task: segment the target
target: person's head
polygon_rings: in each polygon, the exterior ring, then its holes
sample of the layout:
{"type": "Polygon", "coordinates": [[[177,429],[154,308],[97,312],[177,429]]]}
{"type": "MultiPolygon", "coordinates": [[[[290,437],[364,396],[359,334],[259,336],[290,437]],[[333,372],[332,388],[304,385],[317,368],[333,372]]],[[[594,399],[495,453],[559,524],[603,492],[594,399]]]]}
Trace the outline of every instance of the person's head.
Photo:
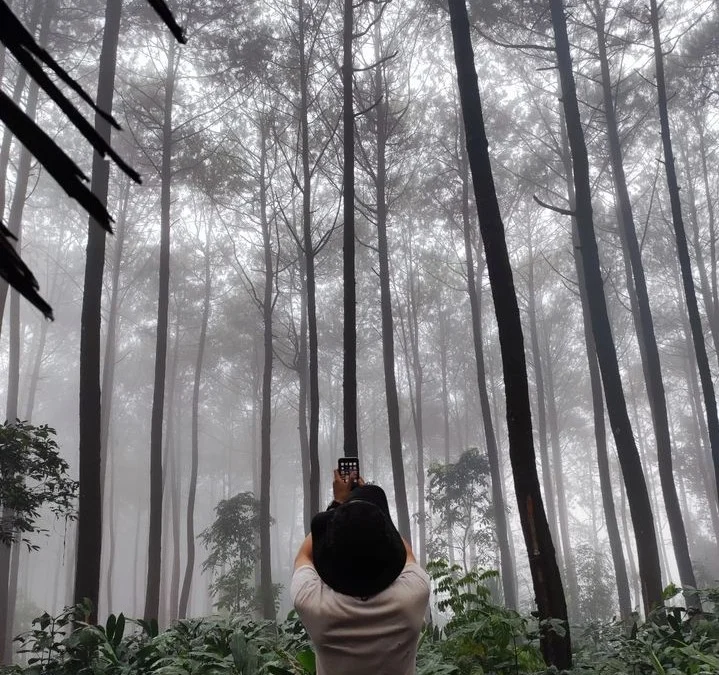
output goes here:
{"type": "Polygon", "coordinates": [[[358,597],[368,597],[376,594],[387,588],[400,574],[406,562],[406,548],[391,519],[385,493],[378,485],[364,485],[354,489],[349,499],[335,509],[317,514],[312,521],[313,560],[318,573],[324,582],[337,592],[358,597]]]}

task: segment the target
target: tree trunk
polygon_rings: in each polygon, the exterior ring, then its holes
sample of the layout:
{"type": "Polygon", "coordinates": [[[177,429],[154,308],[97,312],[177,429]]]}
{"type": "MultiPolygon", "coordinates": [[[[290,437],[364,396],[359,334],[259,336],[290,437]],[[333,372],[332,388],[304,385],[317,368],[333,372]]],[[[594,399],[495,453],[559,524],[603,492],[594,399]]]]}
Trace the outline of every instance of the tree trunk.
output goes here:
{"type": "Polygon", "coordinates": [[[477,381],[491,481],[492,499],[492,509],[500,554],[501,578],[505,605],[512,609],[517,609],[517,595],[513,570],[514,562],[510,550],[507,520],[496,438],[487,388],[484,355],[480,294],[478,290],[473,252],[471,225],[469,209],[469,193],[470,185],[466,152],[462,152],[461,161],[462,197],[462,217],[467,276],[467,287],[470,303],[472,322],[472,331],[477,381]]]}
{"type": "Polygon", "coordinates": [[[102,383],[100,395],[101,479],[101,499],[104,507],[108,508],[108,541],[110,548],[107,557],[108,564],[106,586],[108,612],[112,612],[112,579],[114,568],[115,536],[114,501],[114,492],[113,477],[108,478],[109,450],[111,412],[114,390],[114,373],[116,357],[117,329],[119,310],[119,279],[125,235],[130,186],[128,179],[121,190],[118,219],[115,235],[110,304],[107,322],[107,331],[102,371],[102,383]],[[104,495],[109,481],[108,500],[106,505],[104,495]]]}
{"type": "Polygon", "coordinates": [[[299,388],[298,397],[298,424],[300,447],[300,456],[302,476],[303,514],[303,521],[305,534],[310,532],[311,519],[316,511],[312,510],[310,490],[310,461],[308,415],[308,388],[309,374],[308,357],[307,294],[306,263],[302,247],[298,246],[298,257],[300,262],[301,288],[300,313],[301,313],[297,366],[299,388]]]}
{"type": "MultiPolygon", "coordinates": [[[[557,494],[557,506],[564,559],[565,571],[565,577],[569,591],[570,615],[579,616],[580,603],[579,588],[569,529],[569,512],[564,481],[564,474],[559,433],[559,424],[554,383],[554,375],[551,354],[547,353],[547,357],[545,361],[546,368],[547,402],[552,460],[552,466],[557,494]]],[[[549,353],[549,336],[545,333],[545,344],[549,353]]]]}
{"type": "Polygon", "coordinates": [[[37,391],[45,348],[47,340],[47,334],[49,325],[48,321],[43,319],[40,328],[40,333],[33,364],[28,391],[25,403],[25,411],[24,418],[27,422],[32,420],[37,391]]]}
{"type": "Polygon", "coordinates": [[[357,345],[356,328],[355,247],[355,228],[354,205],[355,196],[354,173],[354,123],[353,100],[353,61],[352,57],[353,31],[353,0],[344,0],[343,21],[343,64],[342,68],[343,90],[343,127],[344,131],[343,146],[344,161],[343,170],[343,212],[344,216],[343,237],[343,275],[344,295],[343,299],[344,311],[343,346],[344,356],[343,381],[344,456],[351,457],[358,457],[357,432],[357,383],[356,360],[357,345]]]}
{"type": "Polygon", "coordinates": [[[318,336],[316,312],[316,291],[314,259],[315,253],[312,238],[312,226],[311,187],[308,100],[309,65],[305,51],[305,35],[304,0],[298,0],[298,26],[301,106],[300,113],[302,152],[302,199],[303,240],[306,281],[307,315],[309,338],[309,410],[310,414],[309,445],[309,508],[312,516],[320,510],[319,422],[318,336]]]}
{"type": "Polygon", "coordinates": [[[273,291],[274,273],[270,226],[267,214],[267,177],[266,177],[268,122],[264,119],[261,123],[260,180],[260,203],[264,258],[264,288],[262,305],[264,333],[263,341],[264,347],[262,390],[260,486],[260,567],[262,608],[263,618],[270,620],[275,620],[275,607],[272,580],[271,533],[271,434],[273,346],[272,330],[273,310],[273,291]]]}
{"type": "Polygon", "coordinates": [[[659,112],[664,161],[671,206],[672,217],[682,278],[697,362],[703,393],[716,482],[719,491],[719,419],[717,415],[716,399],[698,307],[684,225],[670,132],[663,58],[659,28],[659,18],[656,0],[650,0],[650,16],[653,36],[659,112]]]}
{"type": "MultiPolygon", "coordinates": [[[[573,254],[582,310],[584,339],[585,341],[592,400],[593,421],[602,503],[617,587],[620,616],[625,621],[629,619],[632,609],[629,583],[615,506],[607,445],[604,404],[601,378],[592,328],[584,269],[579,241],[576,218],[572,216],[572,232],[573,254]]],[[[576,202],[572,176],[572,168],[565,126],[561,129],[562,147],[562,160],[567,180],[568,202],[574,212],[576,202]]],[[[628,537],[627,544],[630,559],[633,563],[628,537]]]]}
{"type": "Polygon", "coordinates": [[[205,290],[198,349],[193,389],[192,410],[192,427],[191,436],[192,444],[191,469],[187,509],[187,557],[185,573],[180,596],[178,616],[180,620],[186,618],[191,585],[194,571],[195,551],[194,516],[197,486],[199,455],[199,410],[200,388],[208,322],[210,310],[211,284],[210,256],[211,244],[211,225],[207,227],[205,247],[205,290]]]}
{"type": "Polygon", "coordinates": [[[377,220],[382,342],[383,363],[389,437],[389,445],[398,521],[399,532],[406,541],[411,543],[411,535],[402,450],[399,403],[395,369],[394,327],[392,308],[387,230],[386,171],[387,121],[388,108],[386,98],[388,93],[385,89],[383,78],[383,65],[380,49],[381,37],[379,8],[375,8],[375,25],[374,54],[377,65],[375,74],[376,124],[377,158],[376,181],[376,214],[377,220]]]}
{"type": "MultiPolygon", "coordinates": [[[[105,231],[90,217],[88,224],[88,236],[81,321],[79,418],[80,422],[79,447],[80,481],[78,520],[78,545],[75,576],[75,603],[87,598],[92,602],[91,624],[96,622],[100,587],[102,539],[101,395],[100,388],[101,311],[105,254],[105,231]]],[[[121,2],[107,4],[98,78],[97,104],[101,110],[112,110],[117,52],[121,14],[121,2]]],[[[93,158],[91,190],[103,205],[107,204],[110,165],[95,151],[93,158]]],[[[109,144],[111,137],[111,126],[105,119],[95,114],[95,129],[109,144]]]]}
{"type": "MultiPolygon", "coordinates": [[[[447,466],[450,462],[450,448],[451,444],[450,431],[450,422],[448,376],[448,343],[449,337],[447,327],[447,312],[443,306],[439,311],[440,353],[440,362],[442,385],[441,393],[443,418],[444,462],[447,466]]],[[[447,540],[450,566],[454,566],[454,548],[452,527],[449,508],[445,516],[449,525],[447,529],[447,540]]]]}
{"type": "Polygon", "coordinates": [[[144,614],[145,621],[159,618],[159,596],[162,567],[161,561],[163,486],[162,445],[167,349],[170,265],[170,225],[172,166],[172,118],[173,98],[177,65],[175,55],[175,40],[170,40],[165,88],[161,176],[161,228],[158,308],[154,382],[151,425],[150,460],[150,498],[148,558],[148,568],[144,614]]]}
{"type": "Polygon", "coordinates": [[[180,406],[176,405],[177,377],[179,350],[180,328],[178,323],[175,327],[170,375],[169,390],[168,422],[167,426],[168,468],[170,479],[170,497],[173,550],[170,584],[168,617],[171,625],[178,617],[180,586],[180,545],[181,531],[180,518],[181,496],[181,482],[180,463],[178,458],[182,456],[180,441],[182,433],[176,434],[175,430],[179,425],[180,414],[179,410],[180,406]]]}
{"type": "Polygon", "coordinates": [[[617,358],[605,300],[597,244],[594,231],[589,176],[589,165],[577,100],[562,0],[550,0],[566,124],[572,157],[576,200],[576,220],[585,275],[592,327],[605,393],[606,402],[627,489],[635,532],[643,587],[644,610],[648,614],[654,607],[662,605],[662,583],[653,517],[638,451],[633,436],[620,376],[617,358]]]}
{"type": "Polygon", "coordinates": [[[542,481],[548,521],[553,541],[557,550],[557,556],[561,561],[562,555],[561,541],[557,528],[557,519],[555,489],[552,477],[552,469],[548,449],[546,413],[546,397],[541,355],[539,345],[536,315],[536,306],[534,276],[534,253],[530,233],[528,237],[528,253],[529,257],[528,280],[528,310],[533,364],[537,397],[538,428],[541,464],[542,468],[542,481]]]}
{"type": "MultiPolygon", "coordinates": [[[[13,554],[12,549],[16,549],[21,545],[19,541],[15,541],[10,545],[0,542],[0,665],[12,662],[12,636],[17,588],[17,578],[13,586],[11,580],[11,574],[13,554]]],[[[8,377],[6,419],[8,423],[13,424],[18,420],[19,372],[21,349],[20,322],[20,297],[17,291],[12,290],[10,303],[8,377]]],[[[19,251],[21,247],[22,237],[22,218],[26,199],[31,167],[32,156],[26,148],[22,148],[18,165],[14,192],[7,224],[8,228],[17,238],[14,247],[19,251]]],[[[39,85],[32,81],[28,91],[26,113],[31,119],[35,119],[39,93],[39,85]]],[[[43,13],[40,35],[40,45],[46,42],[53,11],[48,7],[43,13]]],[[[7,283],[3,279],[2,290],[2,313],[8,288],[7,283]]],[[[3,509],[1,517],[12,521],[13,513],[8,509],[3,509]]]]}
{"type": "Polygon", "coordinates": [[[114,240],[114,251],[111,280],[110,301],[107,322],[107,331],[103,361],[101,396],[101,439],[102,489],[104,490],[106,479],[107,445],[109,436],[112,406],[114,391],[114,376],[116,356],[117,336],[117,328],[119,316],[119,300],[120,286],[119,282],[127,224],[127,217],[130,189],[130,182],[128,178],[124,183],[121,191],[118,209],[118,217],[114,240]]]}
{"type": "Polygon", "coordinates": [[[495,191],[482,112],[465,0],[449,0],[450,16],[460,95],[464,120],[467,148],[496,314],[502,355],[507,405],[507,420],[510,443],[510,451],[518,506],[533,579],[540,620],[552,618],[561,622],[566,631],[562,634],[542,627],[540,635],[540,645],[546,662],[564,670],[571,666],[571,646],[564,593],[540,490],[533,443],[527,374],[521,323],[501,217],[495,191]]]}
{"type": "Polygon", "coordinates": [[[410,232],[407,261],[408,265],[408,273],[406,293],[408,316],[408,330],[411,356],[406,353],[406,360],[411,363],[412,379],[408,371],[408,377],[412,406],[412,414],[417,451],[417,491],[418,543],[420,563],[422,567],[426,567],[427,557],[426,553],[427,543],[426,485],[423,403],[423,392],[424,376],[419,347],[420,335],[419,330],[418,309],[419,281],[416,277],[414,266],[412,243],[412,236],[410,232]],[[414,389],[412,393],[412,380],[414,389]]]}

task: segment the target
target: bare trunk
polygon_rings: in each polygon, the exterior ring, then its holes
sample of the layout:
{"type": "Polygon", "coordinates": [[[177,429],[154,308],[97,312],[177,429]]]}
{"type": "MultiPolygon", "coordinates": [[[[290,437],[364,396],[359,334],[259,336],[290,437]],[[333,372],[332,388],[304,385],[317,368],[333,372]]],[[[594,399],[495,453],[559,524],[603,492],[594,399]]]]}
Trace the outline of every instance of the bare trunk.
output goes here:
{"type": "Polygon", "coordinates": [[[194,572],[195,550],[194,517],[198,473],[199,453],[199,410],[200,388],[207,331],[210,308],[211,286],[210,254],[211,238],[211,226],[208,226],[205,245],[205,290],[200,333],[193,389],[192,410],[192,429],[191,434],[192,446],[191,467],[187,511],[187,558],[184,578],[180,596],[178,615],[179,619],[186,618],[191,585],[194,572]]]}
{"type": "Polygon", "coordinates": [[[318,337],[316,311],[316,299],[314,257],[315,253],[312,238],[312,227],[311,188],[308,99],[309,66],[305,50],[304,0],[299,0],[298,8],[299,24],[299,55],[301,104],[300,115],[301,121],[302,155],[303,238],[306,281],[307,319],[309,338],[309,410],[310,414],[309,443],[309,511],[313,515],[319,511],[320,505],[319,427],[319,387],[318,364],[318,337]]]}
{"type": "Polygon", "coordinates": [[[699,373],[703,393],[716,482],[719,490],[719,419],[717,415],[716,398],[707,355],[699,312],[682,214],[681,203],[673,153],[669,122],[663,57],[659,27],[658,9],[656,0],[650,0],[651,21],[653,36],[659,113],[665,168],[670,199],[672,216],[678,255],[699,373]]]}
{"type": "Polygon", "coordinates": [[[553,541],[557,550],[557,557],[561,562],[562,556],[561,540],[557,529],[557,519],[555,489],[552,477],[552,468],[548,448],[546,413],[546,397],[541,355],[539,345],[536,314],[536,306],[534,276],[534,253],[530,234],[528,240],[529,267],[528,272],[528,309],[533,365],[537,398],[538,428],[541,464],[542,468],[542,481],[548,521],[553,541]]]}
{"type": "Polygon", "coordinates": [[[267,214],[267,196],[266,157],[268,131],[266,127],[267,121],[263,119],[261,132],[260,173],[260,203],[264,258],[264,288],[262,308],[263,314],[264,337],[261,426],[260,507],[260,570],[263,619],[274,620],[276,614],[272,582],[271,529],[271,434],[273,346],[272,330],[274,269],[271,242],[270,225],[267,214]]]}
{"type": "Polygon", "coordinates": [[[579,113],[563,4],[561,0],[550,0],[566,124],[573,163],[576,204],[575,212],[585,275],[592,327],[605,393],[605,398],[627,489],[635,532],[643,587],[644,610],[648,614],[654,607],[662,605],[662,583],[653,517],[640,460],[628,415],[604,293],[597,244],[594,231],[587,152],[579,113]]]}
{"type": "Polygon", "coordinates": [[[552,618],[562,623],[564,633],[543,628],[540,632],[540,644],[545,661],[563,670],[571,666],[571,645],[564,593],[539,485],[533,441],[529,395],[522,329],[512,273],[493,179],[480,99],[465,0],[449,0],[449,6],[455,58],[465,129],[467,149],[496,314],[502,355],[507,405],[507,420],[516,496],[528,554],[540,621],[552,618]]]}
{"type": "MultiPolygon", "coordinates": [[[[629,584],[614,500],[607,444],[604,403],[601,378],[592,329],[584,269],[580,248],[576,219],[572,217],[572,232],[573,254],[582,310],[584,339],[585,341],[592,400],[593,421],[602,504],[616,580],[620,615],[623,620],[628,620],[632,611],[631,598],[629,584]]],[[[567,180],[568,198],[570,209],[574,210],[576,201],[572,176],[572,167],[565,127],[562,127],[562,159],[567,180]]],[[[630,549],[629,556],[633,564],[630,549]]],[[[626,544],[629,548],[629,538],[626,544]]]]}
{"type": "MultiPolygon", "coordinates": [[[[448,345],[449,337],[447,325],[447,313],[444,308],[440,308],[439,313],[440,347],[440,361],[442,385],[441,394],[442,399],[443,421],[444,459],[445,466],[451,462],[450,450],[451,441],[450,434],[450,422],[448,376],[448,345]]],[[[454,547],[453,536],[450,513],[448,508],[446,515],[446,520],[449,525],[447,529],[447,540],[450,566],[454,566],[454,547]]]]}
{"type": "Polygon", "coordinates": [[[486,447],[490,471],[492,495],[492,509],[500,554],[501,578],[506,607],[517,609],[517,595],[513,570],[514,563],[510,550],[507,520],[496,438],[492,418],[486,380],[482,327],[481,296],[477,288],[472,240],[471,221],[469,211],[469,180],[467,154],[462,152],[461,164],[462,194],[462,217],[467,276],[467,286],[471,309],[473,341],[477,381],[486,447]]]}
{"type": "Polygon", "coordinates": [[[165,88],[163,129],[162,133],[163,145],[161,172],[161,228],[158,308],[153,398],[151,424],[150,455],[150,501],[148,547],[148,568],[144,614],[146,622],[159,617],[159,598],[162,570],[161,560],[163,487],[162,448],[168,325],[170,261],[170,226],[172,167],[172,113],[176,71],[175,42],[170,40],[165,88]]]}
{"type": "MultiPolygon", "coordinates": [[[[546,368],[548,415],[552,456],[552,466],[557,494],[557,502],[560,531],[564,556],[565,577],[569,591],[570,613],[578,616],[580,603],[579,588],[569,529],[569,515],[564,480],[564,473],[559,433],[559,421],[556,402],[556,395],[551,354],[547,354],[547,358],[545,362],[546,368]]],[[[545,335],[545,344],[549,347],[549,338],[545,335]]]]}
{"type": "Polygon", "coordinates": [[[342,68],[343,90],[343,127],[344,131],[343,146],[344,159],[343,174],[343,207],[344,211],[343,248],[344,321],[343,338],[344,361],[343,381],[344,455],[350,457],[358,457],[357,434],[357,375],[356,364],[357,342],[356,329],[355,232],[354,203],[355,199],[354,158],[353,68],[352,50],[353,38],[353,0],[344,0],[343,23],[343,64],[342,68]]]}
{"type": "MultiPolygon", "coordinates": [[[[79,419],[80,423],[79,443],[80,484],[78,518],[78,545],[75,576],[75,603],[88,597],[93,607],[89,622],[94,623],[97,619],[101,571],[102,531],[102,465],[100,366],[101,342],[101,311],[105,254],[105,232],[91,216],[89,222],[81,322],[79,419]]],[[[98,78],[97,103],[100,109],[110,111],[113,104],[116,61],[122,2],[107,4],[98,78]]],[[[93,158],[91,190],[104,206],[108,204],[109,164],[95,151],[93,158]]],[[[111,139],[111,126],[100,114],[95,115],[95,130],[109,143],[111,139]]]]}
{"type": "Polygon", "coordinates": [[[411,534],[402,449],[399,403],[395,369],[394,327],[392,308],[387,230],[386,173],[387,122],[388,108],[386,98],[388,93],[385,88],[383,78],[383,65],[380,49],[381,38],[379,9],[375,9],[375,60],[378,64],[375,72],[376,124],[377,156],[376,183],[376,212],[377,220],[381,318],[382,347],[389,436],[389,445],[398,521],[399,532],[406,541],[411,543],[411,534]]]}

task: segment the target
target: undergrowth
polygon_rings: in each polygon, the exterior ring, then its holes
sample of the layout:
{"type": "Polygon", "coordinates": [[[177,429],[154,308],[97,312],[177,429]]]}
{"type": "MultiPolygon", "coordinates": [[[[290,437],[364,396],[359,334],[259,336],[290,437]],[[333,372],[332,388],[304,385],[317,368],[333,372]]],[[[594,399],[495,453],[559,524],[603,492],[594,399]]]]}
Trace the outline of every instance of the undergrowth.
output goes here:
{"type": "MultiPolygon", "coordinates": [[[[157,623],[126,619],[122,614],[110,617],[104,626],[91,626],[81,620],[88,615],[88,607],[78,606],[53,617],[46,614],[34,620],[32,629],[15,640],[24,663],[0,669],[2,675],[315,675],[315,657],[305,630],[293,611],[282,623],[227,617],[181,620],[160,633],[157,623]]],[[[559,672],[542,664],[538,641],[538,626],[535,619],[495,605],[490,589],[496,573],[463,573],[442,563],[433,563],[428,567],[436,588],[436,611],[422,633],[418,650],[417,675],[546,675],[559,672]]],[[[690,614],[681,608],[671,608],[641,625],[614,621],[573,629],[574,667],[570,673],[580,675],[717,675],[719,671],[719,591],[701,592],[705,612],[690,614]]]]}

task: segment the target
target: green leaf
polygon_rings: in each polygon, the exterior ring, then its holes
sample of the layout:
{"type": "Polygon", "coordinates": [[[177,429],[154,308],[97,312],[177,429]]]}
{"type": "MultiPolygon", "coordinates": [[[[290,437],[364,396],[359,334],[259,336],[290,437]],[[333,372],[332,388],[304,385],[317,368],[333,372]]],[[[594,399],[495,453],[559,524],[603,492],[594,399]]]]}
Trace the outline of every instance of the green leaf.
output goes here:
{"type": "Polygon", "coordinates": [[[306,649],[297,653],[296,658],[305,671],[309,675],[315,675],[316,671],[316,657],[314,651],[310,649],[306,649]]]}

